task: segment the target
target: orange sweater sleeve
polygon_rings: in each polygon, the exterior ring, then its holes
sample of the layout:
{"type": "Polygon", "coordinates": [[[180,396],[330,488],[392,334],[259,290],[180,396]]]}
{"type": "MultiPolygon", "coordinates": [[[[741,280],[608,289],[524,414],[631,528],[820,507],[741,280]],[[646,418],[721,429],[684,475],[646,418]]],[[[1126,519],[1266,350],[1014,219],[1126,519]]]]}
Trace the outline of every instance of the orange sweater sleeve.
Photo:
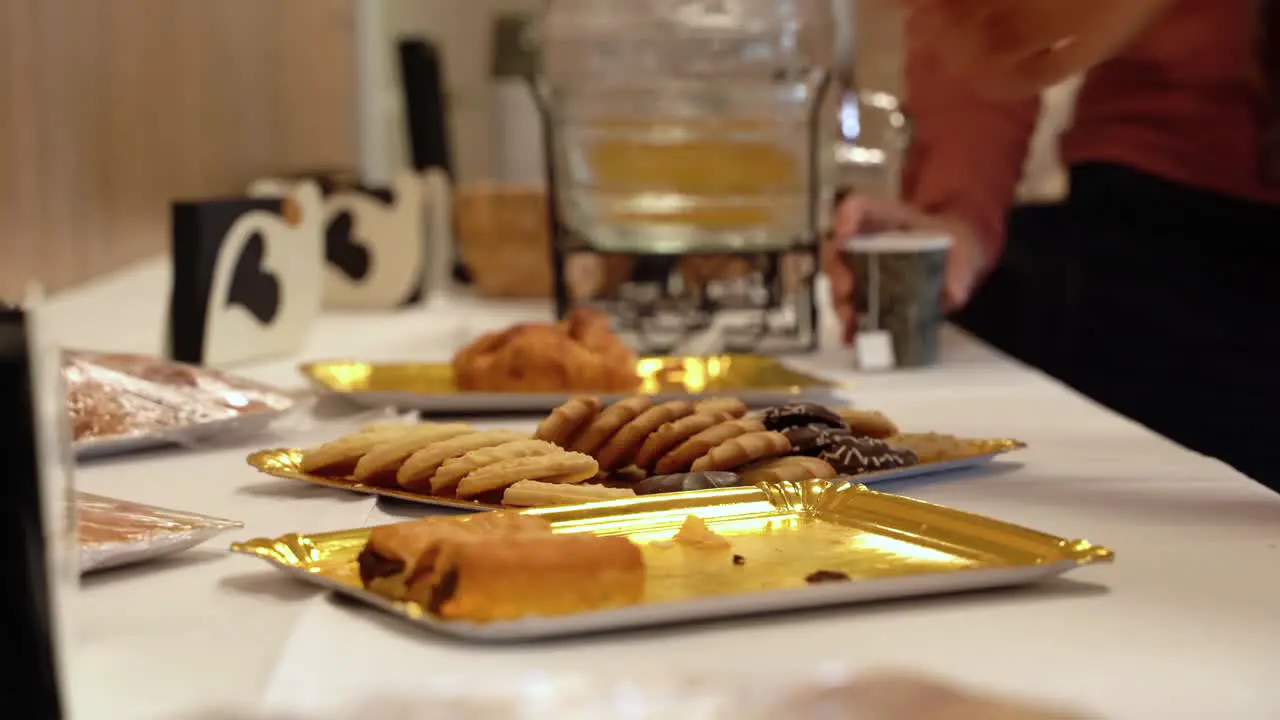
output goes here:
{"type": "Polygon", "coordinates": [[[1039,115],[1040,98],[1002,102],[983,98],[960,78],[950,73],[931,53],[917,49],[915,43],[907,42],[905,109],[912,123],[911,140],[902,177],[904,199],[931,214],[945,215],[966,222],[973,229],[984,248],[987,269],[994,265],[1003,249],[1006,219],[1021,175],[1031,137],[1039,115]]]}

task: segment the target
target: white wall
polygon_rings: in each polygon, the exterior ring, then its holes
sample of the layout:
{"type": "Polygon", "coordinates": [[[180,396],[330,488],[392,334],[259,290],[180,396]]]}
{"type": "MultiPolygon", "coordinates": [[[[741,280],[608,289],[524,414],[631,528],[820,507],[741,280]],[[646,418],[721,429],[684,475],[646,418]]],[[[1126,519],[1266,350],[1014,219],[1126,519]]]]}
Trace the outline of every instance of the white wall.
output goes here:
{"type": "MultiPolygon", "coordinates": [[[[543,0],[359,0],[371,4],[366,15],[381,15],[377,47],[365,48],[368,53],[385,53],[382,75],[391,75],[375,81],[388,92],[398,92],[393,40],[399,35],[416,34],[428,36],[438,44],[443,54],[451,112],[451,130],[458,175],[462,181],[485,179],[491,166],[489,147],[490,130],[489,111],[490,40],[493,19],[500,13],[515,11],[532,12],[541,6],[543,0]]],[[[369,152],[364,161],[365,174],[374,180],[407,162],[399,97],[382,101],[382,107],[395,107],[395,112],[380,112],[377,107],[364,109],[370,118],[369,133],[377,128],[391,139],[380,144],[375,138],[366,137],[369,152]]]]}

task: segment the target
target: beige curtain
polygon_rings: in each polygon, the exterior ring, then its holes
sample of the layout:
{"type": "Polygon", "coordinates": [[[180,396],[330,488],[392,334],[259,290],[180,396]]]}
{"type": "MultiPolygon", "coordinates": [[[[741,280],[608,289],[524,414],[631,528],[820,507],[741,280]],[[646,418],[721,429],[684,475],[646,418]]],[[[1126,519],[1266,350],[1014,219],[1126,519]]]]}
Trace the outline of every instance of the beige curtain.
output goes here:
{"type": "Polygon", "coordinates": [[[0,4],[0,296],[14,296],[33,279],[55,290],[168,248],[168,207],[172,198],[234,193],[257,174],[355,165],[353,0],[3,0],[0,4]]]}

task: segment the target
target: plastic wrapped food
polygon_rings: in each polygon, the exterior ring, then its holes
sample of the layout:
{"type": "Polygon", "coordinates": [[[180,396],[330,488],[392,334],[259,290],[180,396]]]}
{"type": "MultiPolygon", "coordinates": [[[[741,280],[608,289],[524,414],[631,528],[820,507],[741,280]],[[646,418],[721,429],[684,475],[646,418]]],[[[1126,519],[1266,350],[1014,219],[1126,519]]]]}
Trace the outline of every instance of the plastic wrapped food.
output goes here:
{"type": "Polygon", "coordinates": [[[80,550],[80,569],[82,573],[133,564],[184,551],[228,530],[243,527],[240,522],[134,503],[85,493],[77,493],[76,499],[80,550]]]}
{"type": "Polygon", "coordinates": [[[260,427],[293,407],[293,399],[278,390],[213,370],[152,357],[75,351],[64,353],[63,367],[73,436],[78,455],[104,454],[174,443],[187,443],[235,430],[260,427]]]}

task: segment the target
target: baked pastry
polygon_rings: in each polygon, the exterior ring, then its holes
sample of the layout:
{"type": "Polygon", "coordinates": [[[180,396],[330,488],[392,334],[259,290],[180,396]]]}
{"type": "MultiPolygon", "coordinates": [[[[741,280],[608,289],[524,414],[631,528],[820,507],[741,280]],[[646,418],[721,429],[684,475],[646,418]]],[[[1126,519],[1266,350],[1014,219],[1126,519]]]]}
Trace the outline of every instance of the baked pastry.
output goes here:
{"type": "Polygon", "coordinates": [[[802,482],[814,479],[830,479],[836,477],[838,473],[830,464],[818,458],[798,455],[757,462],[741,469],[745,484],[793,482],[802,482]]]}
{"type": "Polygon", "coordinates": [[[672,401],[651,407],[637,415],[619,429],[601,446],[596,454],[602,471],[608,472],[617,470],[631,465],[642,448],[646,439],[664,425],[694,413],[692,404],[685,401],[672,401]]]}
{"type": "Polygon", "coordinates": [[[766,460],[790,454],[792,448],[788,439],[781,432],[767,431],[757,431],[736,436],[710,449],[707,453],[692,464],[691,469],[696,472],[709,471],[730,471],[758,461],[766,460]]]}
{"type": "Polygon", "coordinates": [[[735,420],[728,420],[712,426],[690,437],[673,448],[654,465],[655,472],[663,475],[686,472],[698,461],[715,448],[735,438],[764,430],[763,425],[756,418],[743,418],[735,420]]]}
{"type": "Polygon", "coordinates": [[[666,474],[667,470],[658,468],[671,451],[704,431],[733,419],[728,413],[711,413],[695,412],[676,421],[664,424],[646,438],[634,459],[635,465],[646,470],[653,470],[660,474],[666,474]]]}
{"type": "Polygon", "coordinates": [[[790,404],[772,407],[762,411],[760,418],[765,428],[769,430],[780,431],[790,427],[805,425],[820,425],[837,429],[847,429],[847,425],[836,412],[822,405],[809,402],[798,402],[790,404]]]}
{"type": "Polygon", "coordinates": [[[624,426],[633,421],[652,406],[652,400],[646,396],[637,395],[620,400],[606,408],[591,420],[573,440],[568,449],[590,455],[594,455],[624,426]]]}
{"type": "Polygon", "coordinates": [[[847,430],[842,428],[833,428],[821,425],[802,425],[788,428],[782,431],[791,443],[793,453],[799,455],[816,455],[837,441],[841,437],[852,434],[847,430]]]}
{"type": "Polygon", "coordinates": [[[440,542],[431,585],[411,583],[406,599],[420,604],[433,614],[444,619],[483,622],[513,620],[530,616],[553,616],[596,611],[634,604],[644,600],[645,568],[641,550],[625,537],[582,534],[536,534],[517,538],[447,539],[440,542]]]}
{"type": "Polygon", "coordinates": [[[570,442],[575,439],[578,433],[599,414],[602,407],[601,403],[597,398],[586,396],[575,396],[553,410],[539,425],[534,434],[535,439],[546,441],[567,448],[570,442]]]}
{"type": "Polygon", "coordinates": [[[501,446],[527,440],[527,436],[508,430],[493,430],[463,434],[446,440],[433,443],[415,451],[407,457],[396,472],[396,481],[403,489],[415,491],[432,490],[434,480],[447,461],[461,458],[474,451],[501,446]]]}
{"type": "Polygon", "coordinates": [[[299,468],[303,473],[343,478],[351,482],[377,487],[397,487],[411,492],[440,496],[491,500],[490,494],[500,495],[507,488],[524,480],[535,480],[548,483],[575,484],[594,478],[599,472],[598,462],[590,456],[565,450],[551,443],[508,430],[479,431],[465,424],[424,422],[416,424],[377,423],[302,452],[299,468]]]}
{"type": "Polygon", "coordinates": [[[882,440],[866,437],[845,436],[839,438],[820,452],[817,457],[832,466],[839,475],[855,475],[916,465],[920,461],[915,453],[908,449],[896,447],[882,440]]]}
{"type": "MultiPolygon", "coordinates": [[[[542,518],[511,512],[496,512],[459,517],[432,516],[413,521],[375,527],[358,559],[360,578],[366,588],[392,600],[403,600],[415,584],[427,584],[431,581],[440,544],[446,540],[475,538],[502,539],[551,534],[550,524],[542,518]]],[[[429,592],[429,585],[419,588],[419,592],[429,592]]]]}
{"type": "Polygon", "coordinates": [[[968,458],[992,452],[991,442],[982,440],[963,438],[954,435],[935,433],[911,433],[897,434],[887,439],[891,445],[912,451],[921,463],[933,463],[968,458]]]}
{"type": "Polygon", "coordinates": [[[486,494],[505,490],[523,480],[533,480],[546,483],[565,484],[577,484],[593,478],[597,475],[599,467],[594,458],[580,453],[563,451],[555,453],[523,457],[497,462],[472,471],[460,480],[455,490],[458,498],[475,498],[486,494]]]}
{"type": "Polygon", "coordinates": [[[611,331],[608,318],[598,311],[587,308],[576,308],[560,323],[524,324],[482,336],[458,352],[452,362],[456,385],[460,390],[503,392],[555,392],[579,390],[606,391],[627,391],[635,389],[639,382],[634,353],[611,331]]]}
{"type": "Polygon", "coordinates": [[[617,488],[596,484],[579,484],[575,485],[543,482],[531,480],[522,480],[507,488],[504,492],[502,500],[504,505],[515,507],[540,507],[578,504],[605,501],[622,500],[636,497],[636,491],[630,488],[617,488]]]}
{"type": "Polygon", "coordinates": [[[359,482],[377,486],[395,487],[397,483],[397,474],[406,461],[419,450],[457,437],[476,433],[471,427],[462,423],[421,423],[411,429],[381,440],[360,457],[353,470],[353,476],[359,482]]]}
{"type": "Polygon", "coordinates": [[[885,439],[896,435],[900,432],[896,424],[884,414],[878,411],[849,408],[841,408],[836,411],[853,435],[864,436],[885,439]]]}
{"type": "Polygon", "coordinates": [[[633,487],[635,494],[642,495],[675,492],[682,492],[735,487],[742,485],[745,479],[738,474],[730,472],[691,472],[668,475],[654,476],[637,482],[633,487]]]}
{"type": "Polygon", "coordinates": [[[356,433],[340,437],[313,448],[304,450],[300,464],[300,470],[305,473],[332,475],[351,475],[360,460],[375,447],[384,442],[413,432],[416,426],[407,424],[394,424],[388,423],[371,426],[356,433]]]}
{"type": "Polygon", "coordinates": [[[743,401],[734,397],[719,396],[706,399],[695,403],[694,412],[713,414],[726,413],[735,418],[740,418],[746,415],[749,409],[743,401]]]}
{"type": "Polygon", "coordinates": [[[436,495],[452,494],[463,478],[484,467],[520,458],[558,454],[563,449],[542,440],[526,439],[470,451],[463,455],[445,461],[430,479],[430,492],[436,495]]]}

